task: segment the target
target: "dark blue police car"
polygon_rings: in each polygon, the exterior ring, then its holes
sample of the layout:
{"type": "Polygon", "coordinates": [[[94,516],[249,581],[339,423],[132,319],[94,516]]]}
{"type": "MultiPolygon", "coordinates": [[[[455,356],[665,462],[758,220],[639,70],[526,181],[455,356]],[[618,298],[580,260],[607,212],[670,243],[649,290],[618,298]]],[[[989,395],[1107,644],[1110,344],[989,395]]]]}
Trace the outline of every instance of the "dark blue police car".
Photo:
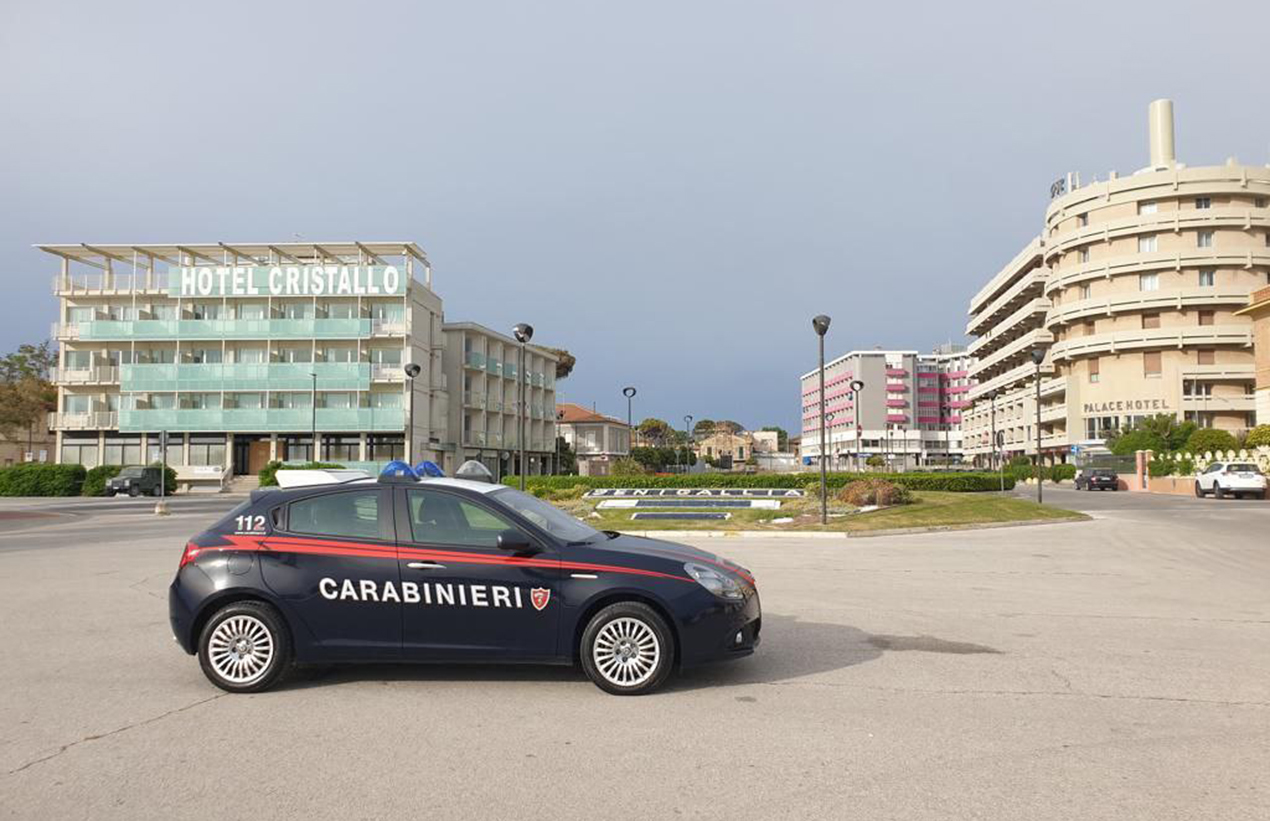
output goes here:
{"type": "Polygon", "coordinates": [[[707,552],[669,542],[598,531],[544,501],[506,486],[460,479],[399,477],[353,478],[315,471],[300,488],[259,490],[216,525],[187,543],[169,593],[171,627],[182,649],[198,656],[203,672],[218,687],[233,692],[257,692],[277,684],[295,664],[377,661],[579,663],[599,688],[613,694],[644,694],[663,684],[675,668],[750,655],[758,645],[762,618],[754,578],[746,569],[707,552]]]}

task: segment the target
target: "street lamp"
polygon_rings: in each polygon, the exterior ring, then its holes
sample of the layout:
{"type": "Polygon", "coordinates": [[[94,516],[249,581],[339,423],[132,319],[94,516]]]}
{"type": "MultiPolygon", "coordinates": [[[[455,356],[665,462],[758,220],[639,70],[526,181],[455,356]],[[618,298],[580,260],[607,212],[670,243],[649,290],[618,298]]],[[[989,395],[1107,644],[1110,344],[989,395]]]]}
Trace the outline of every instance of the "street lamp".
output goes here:
{"type": "Polygon", "coordinates": [[[862,442],[861,415],[863,411],[862,397],[861,394],[866,384],[861,380],[855,379],[850,384],[854,405],[854,416],[856,424],[856,468],[858,473],[862,470],[861,461],[861,454],[862,442]]]}
{"type": "Polygon", "coordinates": [[[1041,391],[1040,368],[1046,352],[1042,349],[1037,348],[1032,350],[1031,357],[1035,365],[1036,371],[1035,379],[1036,383],[1036,468],[1037,490],[1037,502],[1042,504],[1043,498],[1042,490],[1043,480],[1041,465],[1041,444],[1042,440],[1041,427],[1041,391]]]}
{"type": "Polygon", "coordinates": [[[559,466],[560,452],[559,445],[561,437],[559,427],[564,417],[564,410],[556,410],[556,416],[557,426],[556,426],[554,438],[555,453],[554,474],[560,474],[560,464],[559,466]]]}
{"type": "Polygon", "coordinates": [[[684,473],[688,472],[691,449],[691,428],[693,419],[693,415],[685,415],[684,419],[685,423],[685,431],[686,435],[685,442],[685,449],[686,447],[684,466],[685,466],[684,473]]]}
{"type": "Polygon", "coordinates": [[[622,389],[623,395],[627,398],[628,406],[628,452],[633,449],[632,401],[637,392],[635,387],[628,386],[622,389]]]}
{"type": "Polygon", "coordinates": [[[525,323],[519,323],[513,327],[513,335],[520,346],[519,359],[519,365],[517,373],[519,405],[518,426],[518,437],[520,489],[523,493],[526,485],[525,435],[526,419],[528,411],[525,395],[526,376],[525,369],[526,345],[533,335],[533,327],[525,323]]]}
{"type": "Polygon", "coordinates": [[[406,455],[408,460],[413,461],[415,456],[413,449],[414,395],[414,380],[421,371],[421,366],[415,363],[409,363],[404,366],[403,370],[408,380],[409,397],[408,402],[408,418],[406,455]]]}
{"type": "Polygon", "coordinates": [[[824,339],[830,326],[831,318],[824,314],[815,316],[812,320],[813,328],[818,338],[819,366],[818,374],[819,384],[819,444],[819,456],[821,480],[820,485],[821,517],[822,525],[827,524],[827,470],[826,453],[825,368],[824,339]]]}

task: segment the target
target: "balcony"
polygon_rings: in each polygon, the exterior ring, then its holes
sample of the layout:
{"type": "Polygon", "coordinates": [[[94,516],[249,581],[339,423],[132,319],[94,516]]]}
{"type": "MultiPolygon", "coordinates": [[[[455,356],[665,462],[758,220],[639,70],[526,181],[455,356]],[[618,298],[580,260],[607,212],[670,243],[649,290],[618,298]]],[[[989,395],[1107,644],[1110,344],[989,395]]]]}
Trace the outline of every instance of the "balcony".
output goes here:
{"type": "MultiPolygon", "coordinates": [[[[1018,365],[990,379],[981,382],[972,388],[969,394],[969,399],[973,402],[986,397],[1000,390],[1022,383],[1028,383],[1036,378],[1036,366],[1030,361],[1018,365]]],[[[1054,371],[1053,365],[1049,363],[1043,363],[1040,368],[1041,376],[1052,375],[1054,371]]]]}
{"type": "Polygon", "coordinates": [[[371,379],[371,363],[355,363],[317,362],[313,363],[222,363],[136,364],[120,366],[121,383],[123,391],[189,391],[193,392],[222,391],[310,390],[315,386],[311,374],[317,373],[317,390],[364,390],[369,388],[371,379]]]}
{"type": "Polygon", "coordinates": [[[1051,308],[1052,304],[1049,299],[1039,296],[1021,305],[1023,306],[1004,319],[983,329],[984,333],[967,347],[967,354],[984,358],[995,350],[1033,328],[1040,326],[1043,319],[1051,308]]]}
{"type": "Polygon", "coordinates": [[[888,408],[903,408],[908,406],[908,401],[904,399],[896,399],[888,398],[885,403],[888,408]]]}
{"type": "Polygon", "coordinates": [[[68,368],[54,368],[50,370],[49,381],[54,384],[65,385],[100,384],[112,384],[120,382],[119,366],[96,366],[82,369],[68,368]]]}
{"type": "Polygon", "coordinates": [[[55,326],[55,333],[59,339],[160,341],[173,340],[268,339],[367,339],[371,333],[371,319],[263,319],[257,320],[235,319],[129,320],[99,320],[55,326]]]}
{"type": "Polygon", "coordinates": [[[486,397],[482,394],[471,391],[463,391],[463,403],[465,407],[483,409],[486,407],[486,397]]]}
{"type": "Polygon", "coordinates": [[[1053,345],[1050,350],[1052,359],[1058,361],[1089,355],[1148,349],[1165,348],[1181,349],[1188,346],[1227,346],[1234,345],[1251,349],[1253,338],[1251,326],[1244,324],[1221,324],[1217,325],[1137,329],[1097,334],[1068,339],[1053,345]]]}
{"type": "Polygon", "coordinates": [[[903,368],[893,368],[889,367],[885,369],[885,375],[888,377],[907,377],[908,371],[903,368]]]}
{"type": "Polygon", "coordinates": [[[1072,287],[1079,283],[1122,275],[1132,275],[1169,270],[1178,271],[1184,268],[1245,268],[1270,266],[1270,249],[1198,247],[1169,252],[1151,252],[1124,254],[1093,262],[1084,263],[1063,269],[1061,276],[1057,273],[1048,280],[1046,287],[1047,294],[1059,289],[1072,287]]]}
{"type": "Polygon", "coordinates": [[[481,447],[486,445],[486,434],[482,432],[468,431],[464,437],[464,443],[466,446],[481,447]]]}
{"type": "Polygon", "coordinates": [[[907,414],[901,413],[886,413],[886,422],[899,423],[907,422],[908,418],[907,414]]]}
{"type": "Polygon", "coordinates": [[[396,382],[400,382],[405,379],[405,375],[402,364],[370,363],[370,377],[371,381],[383,382],[383,381],[396,382]]]}
{"type": "Polygon", "coordinates": [[[489,374],[497,376],[500,375],[504,375],[507,367],[511,367],[510,365],[505,367],[499,360],[493,358],[489,358],[486,363],[486,370],[489,374]]]}
{"type": "Polygon", "coordinates": [[[408,324],[404,318],[402,319],[371,319],[371,336],[405,336],[408,332],[408,324]]]}
{"type": "Polygon", "coordinates": [[[486,365],[486,359],[484,354],[471,351],[466,351],[464,358],[464,366],[470,368],[480,370],[484,370],[486,365]]]}
{"type": "Polygon", "coordinates": [[[1255,395],[1235,396],[1217,396],[1183,395],[1181,402],[1182,408],[1187,411],[1206,412],[1251,412],[1256,410],[1255,395]]]}
{"type": "Polygon", "coordinates": [[[123,409],[118,414],[119,431],[135,432],[164,430],[175,431],[308,432],[314,423],[320,431],[375,432],[399,432],[405,429],[405,411],[401,408],[317,408],[316,414],[309,408],[229,409],[223,408],[203,409],[123,409]]]}
{"type": "Polygon", "coordinates": [[[1051,328],[1091,318],[1113,316],[1117,314],[1168,311],[1181,311],[1194,308],[1227,305],[1245,306],[1248,300],[1247,290],[1199,286],[1166,291],[1144,292],[1133,292],[1100,299],[1092,299],[1068,302],[1050,313],[1046,320],[1046,326],[1051,328]]]}
{"type": "Polygon", "coordinates": [[[1023,335],[984,358],[978,361],[970,373],[981,381],[999,370],[1009,370],[1020,362],[1027,362],[1030,358],[1030,351],[1036,347],[1047,347],[1054,341],[1054,336],[1051,332],[1038,328],[1023,335]]]}
{"type": "Polygon", "coordinates": [[[116,412],[104,411],[81,413],[48,413],[47,423],[50,429],[57,430],[109,430],[117,427],[119,414],[116,412]]]}
{"type": "Polygon", "coordinates": [[[1139,214],[1103,221],[1095,225],[1085,226],[1056,235],[1048,243],[1045,253],[1047,259],[1070,252],[1081,246],[1093,244],[1103,244],[1111,240],[1143,234],[1178,233],[1185,230],[1212,230],[1220,228],[1251,231],[1270,226],[1270,220],[1265,209],[1217,207],[1206,209],[1184,209],[1158,212],[1154,214],[1139,214]]]}

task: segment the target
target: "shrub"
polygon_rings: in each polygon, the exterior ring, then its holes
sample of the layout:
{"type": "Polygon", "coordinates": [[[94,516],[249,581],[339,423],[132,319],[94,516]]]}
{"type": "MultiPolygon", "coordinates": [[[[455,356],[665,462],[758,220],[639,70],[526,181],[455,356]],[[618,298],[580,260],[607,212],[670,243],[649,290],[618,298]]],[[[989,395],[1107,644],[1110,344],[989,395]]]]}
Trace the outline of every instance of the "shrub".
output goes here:
{"type": "Polygon", "coordinates": [[[1201,454],[1208,452],[1225,451],[1237,449],[1238,445],[1233,435],[1227,431],[1213,428],[1203,428],[1195,431],[1186,442],[1186,450],[1192,453],[1201,454]]]}
{"type": "MultiPolygon", "coordinates": [[[[819,479],[804,473],[765,474],[722,473],[616,476],[529,476],[526,481],[527,489],[543,488],[554,489],[581,486],[587,489],[609,487],[650,488],[787,488],[804,490],[810,495],[819,494],[819,479]]],[[[889,474],[831,472],[826,475],[829,490],[837,490],[850,483],[868,479],[883,478],[912,490],[963,492],[978,492],[997,491],[1000,486],[1000,478],[996,472],[916,472],[889,474]]],[[[519,476],[504,476],[503,483],[512,486],[519,486],[519,476]]],[[[1005,477],[1006,490],[1014,487],[1014,479],[1008,472],[1005,477]]]]}
{"type": "Polygon", "coordinates": [[[611,472],[612,476],[620,476],[624,477],[645,475],[649,472],[640,462],[633,458],[629,457],[622,457],[615,460],[612,465],[611,472]]]}
{"type": "Polygon", "coordinates": [[[0,469],[0,496],[76,496],[80,493],[86,474],[85,467],[77,464],[24,463],[0,469]]]}
{"type": "Polygon", "coordinates": [[[277,486],[276,474],[278,470],[301,469],[343,469],[343,465],[334,463],[312,462],[296,464],[285,464],[277,460],[267,463],[258,474],[260,487],[277,486]]]}
{"type": "Polygon", "coordinates": [[[1010,467],[1030,467],[1032,463],[1032,459],[1025,455],[1020,454],[1013,457],[1009,460],[1008,465],[1010,467]]]}
{"type": "Polygon", "coordinates": [[[866,460],[866,466],[875,468],[884,466],[885,462],[884,458],[879,455],[871,455],[866,460]]]}
{"type": "Polygon", "coordinates": [[[1150,461],[1147,466],[1148,474],[1151,478],[1156,478],[1172,476],[1194,476],[1194,461],[1189,458],[1181,457],[1177,454],[1162,454],[1161,456],[1150,461]]]}
{"type": "Polygon", "coordinates": [[[88,470],[81,488],[81,496],[104,496],[106,484],[109,480],[117,476],[122,469],[120,465],[101,465],[88,470]]]}
{"type": "Polygon", "coordinates": [[[908,488],[883,479],[874,478],[853,482],[845,486],[837,496],[840,500],[857,507],[868,505],[886,506],[908,504],[913,500],[908,488]]]}
{"type": "MultiPolygon", "coordinates": [[[[177,490],[177,473],[175,469],[169,465],[164,466],[164,495],[172,495],[177,490]]],[[[160,467],[162,463],[157,461],[150,464],[150,467],[160,467]]]]}
{"type": "Polygon", "coordinates": [[[1051,481],[1058,482],[1071,480],[1076,476],[1077,469],[1074,464],[1059,464],[1051,467],[1048,472],[1048,477],[1051,481]]]}
{"type": "Polygon", "coordinates": [[[1248,433],[1245,442],[1245,447],[1249,448],[1253,448],[1265,446],[1270,446],[1270,424],[1256,426],[1248,433]]]}

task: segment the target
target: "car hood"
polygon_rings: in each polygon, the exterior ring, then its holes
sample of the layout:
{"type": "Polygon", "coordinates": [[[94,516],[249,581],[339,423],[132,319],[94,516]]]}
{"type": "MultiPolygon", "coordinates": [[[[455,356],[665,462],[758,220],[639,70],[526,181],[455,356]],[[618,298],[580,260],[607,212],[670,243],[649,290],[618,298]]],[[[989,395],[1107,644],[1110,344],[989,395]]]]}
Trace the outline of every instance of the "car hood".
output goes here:
{"type": "Polygon", "coordinates": [[[607,553],[633,555],[643,557],[664,559],[679,562],[699,561],[729,569],[747,579],[753,579],[749,570],[738,564],[708,551],[675,542],[625,534],[620,534],[614,538],[587,544],[586,548],[607,553]]]}

